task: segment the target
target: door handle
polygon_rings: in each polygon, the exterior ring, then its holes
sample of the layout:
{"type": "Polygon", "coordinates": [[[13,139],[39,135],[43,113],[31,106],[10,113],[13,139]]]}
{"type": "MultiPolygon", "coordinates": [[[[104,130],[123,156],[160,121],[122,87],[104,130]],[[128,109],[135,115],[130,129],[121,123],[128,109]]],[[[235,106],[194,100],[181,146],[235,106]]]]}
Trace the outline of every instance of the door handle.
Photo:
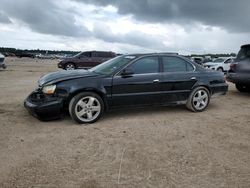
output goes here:
{"type": "Polygon", "coordinates": [[[159,79],[155,79],[154,81],[153,79],[153,83],[159,83],[159,79]]]}
{"type": "Polygon", "coordinates": [[[191,77],[190,80],[196,80],[196,77],[191,77]]]}

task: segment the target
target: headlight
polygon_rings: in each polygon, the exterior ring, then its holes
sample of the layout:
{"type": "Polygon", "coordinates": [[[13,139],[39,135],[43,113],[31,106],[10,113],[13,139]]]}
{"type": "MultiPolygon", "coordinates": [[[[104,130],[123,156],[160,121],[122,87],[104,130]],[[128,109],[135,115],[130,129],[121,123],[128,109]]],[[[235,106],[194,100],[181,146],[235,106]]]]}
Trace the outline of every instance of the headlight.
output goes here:
{"type": "Polygon", "coordinates": [[[44,86],[42,90],[44,94],[54,94],[56,87],[56,85],[50,85],[48,86],[44,86]]]}

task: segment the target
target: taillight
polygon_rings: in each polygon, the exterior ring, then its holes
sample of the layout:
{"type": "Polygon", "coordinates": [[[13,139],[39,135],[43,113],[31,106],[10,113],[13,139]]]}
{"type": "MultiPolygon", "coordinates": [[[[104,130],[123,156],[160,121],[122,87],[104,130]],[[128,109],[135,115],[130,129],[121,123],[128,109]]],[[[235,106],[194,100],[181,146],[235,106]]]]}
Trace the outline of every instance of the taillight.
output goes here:
{"type": "Polygon", "coordinates": [[[235,71],[236,69],[237,63],[234,63],[230,64],[230,71],[235,71]]]}

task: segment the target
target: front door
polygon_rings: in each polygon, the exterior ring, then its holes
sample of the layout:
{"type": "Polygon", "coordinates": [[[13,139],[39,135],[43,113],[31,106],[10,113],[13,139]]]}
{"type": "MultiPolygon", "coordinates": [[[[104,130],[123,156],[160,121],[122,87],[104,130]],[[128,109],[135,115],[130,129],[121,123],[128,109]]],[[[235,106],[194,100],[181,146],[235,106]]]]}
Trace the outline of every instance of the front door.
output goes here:
{"type": "Polygon", "coordinates": [[[116,75],[113,79],[112,96],[112,106],[127,106],[138,105],[155,104],[161,102],[161,88],[160,84],[161,76],[159,62],[159,58],[156,56],[151,56],[149,57],[144,57],[136,61],[124,69],[131,70],[132,74],[129,76],[125,77],[120,74],[116,75]]]}

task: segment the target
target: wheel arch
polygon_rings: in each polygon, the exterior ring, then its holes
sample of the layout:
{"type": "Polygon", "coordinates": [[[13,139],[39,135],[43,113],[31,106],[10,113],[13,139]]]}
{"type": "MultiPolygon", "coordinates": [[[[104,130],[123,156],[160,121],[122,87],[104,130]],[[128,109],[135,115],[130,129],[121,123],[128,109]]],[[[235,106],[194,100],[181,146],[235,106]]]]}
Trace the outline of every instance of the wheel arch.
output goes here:
{"type": "Polygon", "coordinates": [[[212,91],[210,87],[206,84],[204,83],[200,83],[202,84],[197,84],[192,88],[191,92],[195,89],[199,87],[203,87],[207,89],[209,91],[210,97],[212,95],[212,91]]]}
{"type": "Polygon", "coordinates": [[[74,68],[77,68],[76,63],[75,63],[71,61],[67,62],[65,62],[63,68],[66,69],[67,64],[72,64],[76,67],[74,68]]]}
{"type": "Polygon", "coordinates": [[[219,66],[216,70],[222,69],[224,72],[224,68],[221,66],[219,66]]]}
{"type": "Polygon", "coordinates": [[[95,88],[83,88],[85,89],[80,89],[73,91],[75,92],[70,93],[70,94],[66,102],[67,107],[68,106],[72,98],[80,93],[87,92],[91,92],[96,94],[100,96],[104,103],[105,110],[109,109],[108,108],[108,105],[107,100],[105,95],[106,94],[101,91],[95,88]]]}

